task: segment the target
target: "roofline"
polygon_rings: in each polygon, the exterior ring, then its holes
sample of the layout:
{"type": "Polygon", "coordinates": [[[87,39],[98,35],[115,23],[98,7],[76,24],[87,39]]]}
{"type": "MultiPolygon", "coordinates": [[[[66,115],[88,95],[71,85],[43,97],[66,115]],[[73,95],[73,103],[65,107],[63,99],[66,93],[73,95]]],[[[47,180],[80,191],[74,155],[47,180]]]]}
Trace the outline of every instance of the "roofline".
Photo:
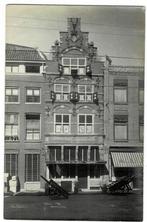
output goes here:
{"type": "Polygon", "coordinates": [[[29,62],[34,63],[46,63],[46,60],[34,60],[36,61],[30,60],[7,60],[6,58],[6,62],[18,62],[21,63],[19,62],[27,63],[31,63],[29,62]]]}

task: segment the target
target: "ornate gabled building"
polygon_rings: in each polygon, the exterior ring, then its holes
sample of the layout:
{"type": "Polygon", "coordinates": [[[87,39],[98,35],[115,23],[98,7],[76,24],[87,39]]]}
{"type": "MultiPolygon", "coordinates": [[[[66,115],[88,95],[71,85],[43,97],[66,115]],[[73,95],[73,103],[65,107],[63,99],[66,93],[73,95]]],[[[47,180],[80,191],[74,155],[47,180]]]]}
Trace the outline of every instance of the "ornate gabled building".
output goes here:
{"type": "Polygon", "coordinates": [[[10,44],[6,44],[6,84],[5,99],[6,103],[5,108],[5,172],[11,176],[17,176],[20,183],[20,190],[38,190],[45,189],[44,181],[41,180],[40,175],[44,176],[48,179],[52,178],[67,190],[73,192],[77,187],[82,191],[91,190],[95,191],[99,190],[101,185],[124,175],[135,175],[134,186],[141,186],[137,182],[142,180],[143,158],[143,88],[144,72],[143,67],[138,67],[112,66],[112,61],[107,55],[104,62],[99,57],[94,43],[88,41],[88,32],[81,31],[81,22],[80,18],[68,18],[68,24],[67,31],[60,33],[60,41],[56,41],[52,48],[52,59],[48,60],[38,49],[10,44]]]}
{"type": "Polygon", "coordinates": [[[74,190],[74,185],[77,181],[80,190],[93,189],[97,190],[100,186],[105,177],[108,177],[108,167],[107,169],[108,156],[104,147],[104,62],[98,61],[97,58],[97,49],[92,41],[90,44],[88,41],[88,33],[81,30],[80,18],[68,18],[68,28],[67,32],[60,32],[60,42],[56,41],[54,46],[52,47],[53,55],[53,60],[46,62],[47,67],[44,76],[46,83],[46,88],[45,101],[46,105],[45,128],[46,166],[47,178],[51,177],[63,185],[69,186],[69,190],[74,190]]]}

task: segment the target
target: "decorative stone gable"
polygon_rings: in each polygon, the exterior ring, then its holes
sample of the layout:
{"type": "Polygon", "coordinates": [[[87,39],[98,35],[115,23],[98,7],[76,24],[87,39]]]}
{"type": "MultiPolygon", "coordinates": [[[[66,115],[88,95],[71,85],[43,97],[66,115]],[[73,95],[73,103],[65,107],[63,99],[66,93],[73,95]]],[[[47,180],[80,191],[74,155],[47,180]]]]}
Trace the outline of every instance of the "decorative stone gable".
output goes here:
{"type": "Polygon", "coordinates": [[[94,42],[88,43],[88,32],[82,32],[81,29],[81,19],[79,18],[68,18],[67,32],[60,32],[60,43],[58,40],[56,41],[54,46],[52,46],[53,54],[53,60],[60,61],[61,57],[65,54],[71,51],[76,50],[77,52],[81,52],[85,57],[91,61],[96,58],[97,49],[98,48],[94,47],[94,42]]]}

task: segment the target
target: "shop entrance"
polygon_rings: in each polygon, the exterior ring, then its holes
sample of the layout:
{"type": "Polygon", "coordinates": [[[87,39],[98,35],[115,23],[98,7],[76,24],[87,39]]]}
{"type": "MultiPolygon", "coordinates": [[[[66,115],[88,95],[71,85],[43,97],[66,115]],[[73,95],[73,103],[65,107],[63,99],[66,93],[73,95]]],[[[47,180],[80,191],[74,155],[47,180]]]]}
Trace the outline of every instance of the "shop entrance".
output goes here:
{"type": "Polygon", "coordinates": [[[87,188],[87,184],[88,176],[87,178],[88,173],[88,169],[87,165],[78,165],[78,174],[79,188],[86,189],[87,188]]]}

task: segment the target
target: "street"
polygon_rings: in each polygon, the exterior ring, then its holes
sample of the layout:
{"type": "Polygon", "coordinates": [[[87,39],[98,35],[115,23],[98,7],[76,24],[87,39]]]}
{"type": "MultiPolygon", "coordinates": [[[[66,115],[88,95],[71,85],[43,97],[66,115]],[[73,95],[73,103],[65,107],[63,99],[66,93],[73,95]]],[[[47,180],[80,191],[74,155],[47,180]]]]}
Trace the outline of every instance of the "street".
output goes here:
{"type": "Polygon", "coordinates": [[[64,199],[52,200],[47,196],[8,196],[4,198],[4,219],[41,219],[60,220],[86,220],[109,221],[142,221],[143,219],[142,217],[143,211],[142,194],[137,193],[121,194],[117,194],[113,195],[109,194],[95,193],[97,194],[82,194],[70,195],[68,199],[64,199]]]}

